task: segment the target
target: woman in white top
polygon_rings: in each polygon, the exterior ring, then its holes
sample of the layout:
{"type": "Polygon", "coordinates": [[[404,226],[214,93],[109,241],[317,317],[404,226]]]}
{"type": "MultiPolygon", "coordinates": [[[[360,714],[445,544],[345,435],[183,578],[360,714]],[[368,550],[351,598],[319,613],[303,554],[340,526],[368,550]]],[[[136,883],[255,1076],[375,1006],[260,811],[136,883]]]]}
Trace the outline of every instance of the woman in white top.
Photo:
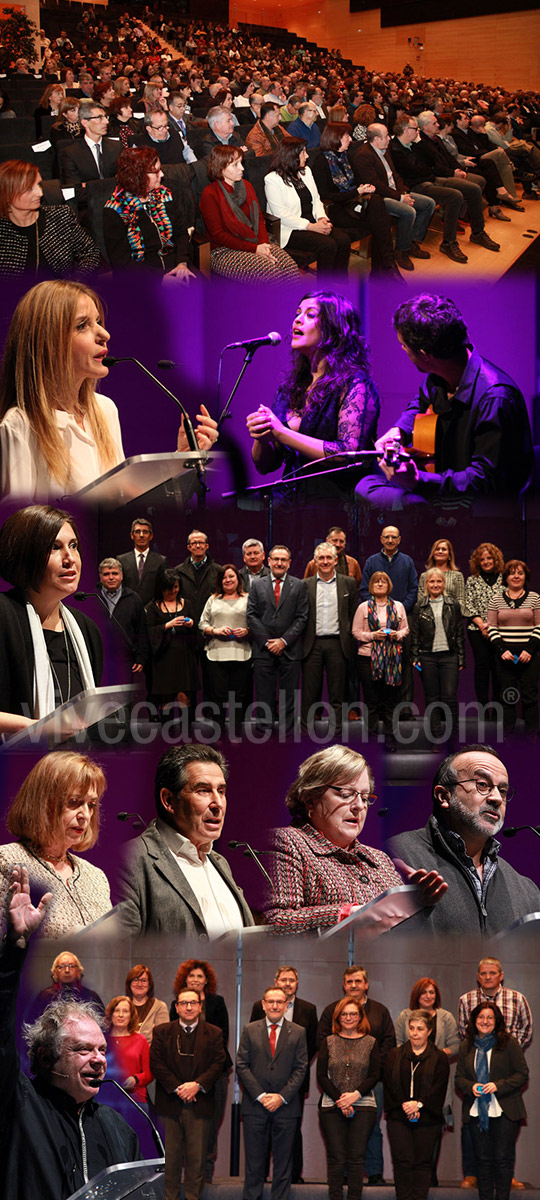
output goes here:
{"type": "Polygon", "coordinates": [[[223,725],[227,700],[231,694],[237,706],[236,710],[241,721],[252,695],[251,672],[251,661],[252,651],[247,621],[247,597],[237,568],[232,564],[225,564],[218,573],[215,593],[206,601],[198,627],[206,640],[207,673],[210,686],[209,697],[220,706],[218,721],[223,725]]]}
{"type": "MultiPolygon", "coordinates": [[[[110,335],[103,326],[103,307],[97,294],[80,283],[64,280],[41,282],[24,295],[16,307],[8,332],[0,380],[0,454],[1,462],[0,497],[13,496],[44,500],[76,492],[125,459],[117,408],[111,400],[95,393],[96,384],[109,374],[104,360],[110,335]]],[[[216,425],[202,405],[197,436],[201,448],[207,448],[217,437],[216,425]]],[[[189,449],[182,423],[178,437],[178,450],[189,449]]]]}
{"type": "Polygon", "coordinates": [[[393,731],[393,714],[400,697],[402,677],[402,643],[408,632],[407,618],[402,602],[391,600],[392,582],[386,571],[373,572],[369,582],[370,600],[363,602],[358,608],[353,619],[352,632],[358,643],[358,663],[359,675],[368,710],[368,731],[376,735],[380,714],[384,723],[386,749],[395,751],[396,743],[393,731]]]}
{"type": "Polygon", "coordinates": [[[268,213],[280,218],[280,246],[286,248],[294,259],[297,252],[304,260],[307,254],[316,260],[318,270],[346,273],[350,250],[350,240],[345,231],[332,226],[322,203],[312,172],[307,165],[308,153],[303,139],[287,137],[276,150],[271,163],[271,170],[265,177],[264,182],[268,213]]]}
{"type": "Polygon", "coordinates": [[[7,815],[6,825],[18,841],[0,847],[0,902],[4,911],[12,869],[21,865],[28,870],[31,886],[52,895],[41,929],[42,937],[57,938],[85,927],[107,913],[111,908],[109,884],[103,871],[88,863],[72,850],[83,852],[93,847],[98,838],[100,801],[107,784],[101,767],[90,758],[73,751],[59,750],[42,757],[26,777],[7,815]]]}

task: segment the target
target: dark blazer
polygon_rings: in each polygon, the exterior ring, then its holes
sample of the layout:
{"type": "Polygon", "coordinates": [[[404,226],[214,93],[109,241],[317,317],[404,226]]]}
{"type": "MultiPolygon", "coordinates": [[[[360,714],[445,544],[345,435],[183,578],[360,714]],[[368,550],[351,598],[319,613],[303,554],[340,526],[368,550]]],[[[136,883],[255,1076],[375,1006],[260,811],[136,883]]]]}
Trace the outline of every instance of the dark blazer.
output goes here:
{"type": "MultiPolygon", "coordinates": [[[[351,633],[352,622],[357,606],[357,586],[355,580],[350,577],[336,573],[338,605],[338,620],[340,644],[343,655],[347,660],[353,658],[355,650],[354,640],[351,633]]],[[[308,603],[308,615],[307,624],[304,632],[303,651],[304,659],[308,656],[313,648],[316,638],[316,601],[317,575],[305,580],[308,603]]]]}
{"type": "Polygon", "coordinates": [[[255,1115],[261,1111],[257,1098],[263,1092],[281,1093],[286,1105],[278,1110],[280,1120],[286,1119],[295,1120],[301,1115],[299,1094],[308,1066],[306,1035],[305,1030],[292,1022],[283,1021],[273,1058],[271,1054],[265,1019],[248,1024],[243,1029],[237,1055],[237,1073],[243,1089],[242,1110],[245,1115],[255,1115]]]}
{"type": "MultiPolygon", "coordinates": [[[[229,1017],[227,1008],[223,996],[216,993],[210,993],[204,996],[204,1019],[211,1025],[215,1025],[221,1030],[225,1047],[227,1047],[229,1038],[229,1017]]],[[[174,999],[170,1006],[169,1011],[170,1020],[175,1021],[177,1017],[174,999]]],[[[232,1061],[228,1065],[232,1065],[232,1061]]]]}
{"type": "Polygon", "coordinates": [[[164,141],[156,141],[149,136],[147,130],[134,140],[137,147],[149,148],[153,150],[159,158],[162,164],[172,164],[184,162],[183,153],[184,143],[178,131],[173,129],[169,126],[170,137],[164,141]]]}
{"type": "Polygon", "coordinates": [[[136,556],[136,552],[130,551],[117,556],[123,570],[123,579],[126,586],[136,592],[144,606],[154,598],[155,585],[156,577],[160,568],[167,565],[167,557],[150,550],[146,558],[141,578],[139,578],[136,556]]]}
{"type": "Polygon", "coordinates": [[[133,664],[137,663],[144,666],[149,656],[150,651],[147,634],[145,611],[140,597],[130,588],[123,585],[121,595],[110,616],[111,626],[122,636],[125,648],[133,664]]]}
{"type": "Polygon", "coordinates": [[[282,656],[293,660],[299,660],[302,656],[302,634],[307,623],[308,605],[305,582],[287,574],[282,585],[279,606],[277,610],[272,582],[270,575],[254,582],[250,590],[247,609],[247,622],[253,637],[253,659],[264,657],[268,652],[264,649],[267,639],[283,637],[287,644],[282,656]]]}
{"type": "MultiPolygon", "coordinates": [[[[418,1123],[418,1127],[443,1124],[443,1107],[447,1090],[449,1074],[449,1058],[444,1052],[428,1042],[427,1050],[418,1058],[418,1072],[414,1080],[414,1098],[422,1102],[418,1123]]],[[[410,1064],[403,1070],[409,1044],[408,1042],[390,1051],[384,1069],[383,1079],[384,1085],[384,1108],[388,1118],[409,1125],[408,1119],[402,1108],[402,1103],[410,1098],[410,1064]]]]}
{"type": "MultiPolygon", "coordinates": [[[[251,589],[249,583],[250,572],[246,565],[240,569],[239,574],[245,591],[249,593],[251,589]]],[[[259,574],[252,577],[251,587],[257,578],[264,578],[270,574],[269,568],[263,565],[259,574]]]]}
{"type": "MultiPolygon", "coordinates": [[[[34,691],[33,680],[34,658],[32,641],[24,597],[16,588],[0,595],[0,705],[4,712],[32,716],[34,691]]],[[[89,655],[96,686],[100,684],[103,668],[103,649],[101,637],[98,627],[92,620],[71,606],[70,611],[82,631],[89,655]]]]}
{"type": "Polygon", "coordinates": [[[180,1069],[180,1057],[178,1052],[179,1020],[155,1026],[150,1049],[150,1067],[156,1079],[156,1110],[162,1116],[177,1116],[181,1102],[175,1094],[176,1088],[183,1082],[199,1082],[202,1090],[197,1094],[196,1111],[203,1117],[211,1117],[214,1110],[214,1085],[226,1069],[226,1056],[221,1029],[199,1018],[196,1035],[192,1070],[187,1081],[180,1069]]]}
{"type": "Polygon", "coordinates": [[[180,574],[182,595],[192,610],[195,626],[197,627],[206,601],[216,590],[217,577],[220,566],[208,555],[205,564],[197,571],[193,566],[189,556],[173,569],[180,574]]]}
{"type": "MultiPolygon", "coordinates": [[[[527,1116],[521,1092],[529,1077],[529,1072],[522,1049],[516,1039],[510,1036],[505,1046],[499,1049],[495,1046],[492,1051],[490,1066],[490,1080],[497,1084],[496,1098],[508,1120],[519,1121],[527,1116]]],[[[455,1085],[463,1100],[462,1121],[466,1124],[470,1118],[470,1111],[475,1099],[472,1092],[472,1087],[476,1080],[474,1061],[475,1057],[475,1049],[466,1039],[461,1042],[456,1068],[455,1085]]]]}
{"type": "MultiPolygon", "coordinates": [[[[383,1067],[387,1055],[396,1045],[396,1040],[393,1022],[388,1008],[382,1004],[368,997],[364,1009],[370,1025],[370,1033],[376,1039],[381,1055],[381,1067],[383,1067]]],[[[334,1010],[342,996],[327,1006],[322,1013],[318,1026],[316,1038],[317,1050],[325,1038],[332,1033],[332,1022],[334,1010]]]]}
{"type": "Polygon", "coordinates": [[[394,177],[395,185],[394,190],[388,185],[388,178],[384,166],[379,156],[370,144],[366,143],[359,146],[352,159],[352,164],[355,180],[359,183],[366,183],[374,185],[378,194],[385,198],[400,200],[402,194],[407,193],[408,189],[398,173],[391,156],[390,150],[385,151],[385,157],[394,177]]]}
{"type": "MultiPolygon", "coordinates": [[[[63,187],[80,187],[84,183],[100,178],[95,158],[84,138],[71,143],[59,147],[59,165],[61,182],[63,187]]],[[[114,177],[116,170],[116,162],[123,147],[121,141],[105,137],[102,140],[103,168],[104,179],[114,177]]]]}
{"type": "MultiPolygon", "coordinates": [[[[119,913],[123,927],[134,935],[150,933],[177,933],[202,939],[208,937],[201,908],[196,896],[163,840],[153,820],[142,834],[128,845],[126,859],[121,875],[121,888],[123,899],[119,913]]],[[[235,883],[228,862],[212,850],[209,858],[233,894],[240,908],[244,926],[254,925],[253,917],[241,890],[235,883]]]]}
{"type": "MultiPolygon", "coordinates": [[[[313,1059],[316,1052],[317,1012],[315,1005],[296,996],[294,1001],[292,1023],[305,1028],[307,1045],[308,1067],[313,1059]]],[[[250,1021],[254,1022],[265,1018],[261,999],[253,1004],[250,1021]]],[[[309,1088],[309,1069],[300,1088],[300,1094],[306,1094],[309,1088]]]]}
{"type": "MultiPolygon", "coordinates": [[[[200,144],[200,148],[196,151],[199,158],[207,157],[216,146],[222,144],[209,127],[206,133],[200,144]]],[[[227,144],[234,147],[241,147],[245,144],[242,136],[234,129],[232,134],[227,144]]]]}

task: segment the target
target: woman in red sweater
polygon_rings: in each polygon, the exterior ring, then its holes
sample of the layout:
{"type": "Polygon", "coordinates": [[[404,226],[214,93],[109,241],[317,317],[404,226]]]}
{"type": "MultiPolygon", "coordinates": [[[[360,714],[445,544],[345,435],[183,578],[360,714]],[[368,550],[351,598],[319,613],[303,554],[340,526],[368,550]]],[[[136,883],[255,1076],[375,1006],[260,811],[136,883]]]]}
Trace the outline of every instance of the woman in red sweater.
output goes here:
{"type": "Polygon", "coordinates": [[[237,146],[217,145],[211,152],[207,160],[207,171],[210,182],[201,195],[200,208],[211,243],[211,268],[213,273],[239,280],[277,280],[299,278],[299,270],[292,258],[276,244],[270,244],[263,216],[254,190],[249,181],[243,179],[244,168],[242,151],[237,146]]]}
{"type": "Polygon", "coordinates": [[[108,1028],[108,1042],[114,1058],[114,1074],[123,1087],[128,1091],[139,1104],[148,1104],[147,1086],[153,1078],[150,1068],[149,1053],[149,1045],[145,1037],[135,1031],[138,1024],[138,1014],[133,1002],[128,996],[120,995],[113,998],[107,1006],[105,1015],[108,1028]]]}

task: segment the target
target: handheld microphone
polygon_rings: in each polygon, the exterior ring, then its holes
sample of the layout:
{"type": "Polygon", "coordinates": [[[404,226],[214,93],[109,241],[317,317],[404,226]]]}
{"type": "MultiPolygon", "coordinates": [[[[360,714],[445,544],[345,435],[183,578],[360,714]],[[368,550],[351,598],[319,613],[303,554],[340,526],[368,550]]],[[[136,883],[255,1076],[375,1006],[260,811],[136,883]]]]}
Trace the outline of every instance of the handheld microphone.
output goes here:
{"type": "Polygon", "coordinates": [[[524,825],[520,827],[508,827],[501,830],[502,835],[507,838],[511,838],[516,836],[516,834],[524,830],[528,830],[532,832],[537,836],[540,837],[540,826],[524,825]]]}
{"type": "MultiPolygon", "coordinates": [[[[282,337],[278,332],[274,331],[257,338],[243,340],[233,343],[227,344],[224,349],[244,349],[255,350],[264,346],[278,346],[282,341],[282,337]]],[[[106,359],[102,360],[106,363],[106,359]]]]}
{"type": "Polygon", "coordinates": [[[61,1078],[62,1078],[66,1079],[70,1077],[66,1074],[56,1071],[52,1070],[50,1074],[55,1075],[61,1078]]]}

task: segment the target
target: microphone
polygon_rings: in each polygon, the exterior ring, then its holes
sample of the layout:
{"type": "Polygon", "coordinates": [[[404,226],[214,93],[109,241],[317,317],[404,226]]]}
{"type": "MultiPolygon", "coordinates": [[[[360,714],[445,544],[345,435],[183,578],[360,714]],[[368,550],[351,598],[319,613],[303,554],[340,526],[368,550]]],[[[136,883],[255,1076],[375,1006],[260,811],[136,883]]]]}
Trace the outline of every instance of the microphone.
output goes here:
{"type": "MultiPolygon", "coordinates": [[[[282,336],[277,332],[273,331],[263,336],[256,338],[243,340],[233,343],[227,344],[224,349],[240,349],[245,348],[253,351],[264,346],[278,346],[282,341],[282,336]]],[[[102,360],[106,363],[106,359],[102,360]]]]}
{"type": "Polygon", "coordinates": [[[50,1074],[55,1075],[58,1077],[66,1079],[70,1077],[66,1074],[56,1071],[52,1070],[50,1074]]]}
{"type": "MultiPolygon", "coordinates": [[[[140,369],[163,391],[177,404],[184,418],[184,428],[190,451],[198,452],[199,449],[192,422],[184,406],[178,397],[176,396],[139,361],[133,357],[124,357],[120,358],[107,355],[102,360],[104,365],[108,367],[113,367],[119,363],[130,362],[134,364],[140,369]]],[[[198,475],[202,482],[202,476],[198,475]]]]}
{"type": "Polygon", "coordinates": [[[540,826],[524,825],[520,827],[511,827],[505,828],[501,831],[503,836],[507,838],[515,837],[518,832],[528,829],[540,838],[540,826]]]}
{"type": "Polygon", "coordinates": [[[230,840],[228,843],[229,847],[235,849],[245,847],[244,851],[244,855],[253,859],[253,860],[257,865],[272,889],[274,893],[274,886],[268,873],[260,861],[258,854],[263,852],[258,852],[253,849],[250,844],[244,841],[230,840]]]}
{"type": "Polygon", "coordinates": [[[144,1116],[151,1128],[153,1140],[160,1157],[165,1158],[165,1148],[158,1130],[149,1115],[145,1110],[131,1095],[127,1090],[114,1079],[106,1076],[102,1082],[112,1085],[120,1091],[138,1111],[138,1112],[144,1116]]]}
{"type": "Polygon", "coordinates": [[[125,822],[134,818],[135,818],[132,822],[132,828],[144,828],[145,823],[138,813],[122,811],[116,814],[118,821],[125,822]]]}

